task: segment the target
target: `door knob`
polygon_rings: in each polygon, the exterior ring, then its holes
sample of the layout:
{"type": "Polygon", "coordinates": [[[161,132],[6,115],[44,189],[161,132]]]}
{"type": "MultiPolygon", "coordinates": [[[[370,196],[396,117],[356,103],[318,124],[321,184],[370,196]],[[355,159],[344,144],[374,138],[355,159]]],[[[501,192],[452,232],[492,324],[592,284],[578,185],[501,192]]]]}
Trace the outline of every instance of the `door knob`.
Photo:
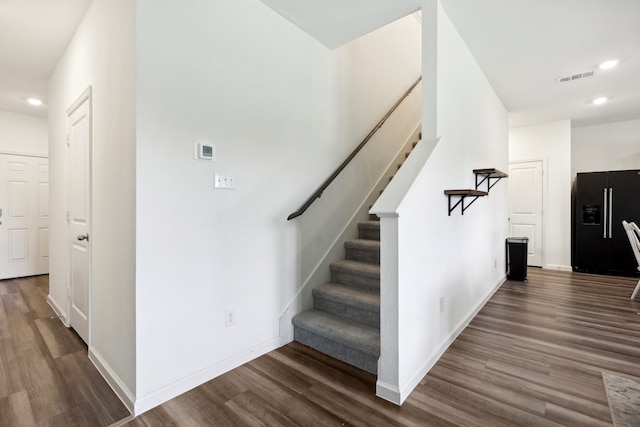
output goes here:
{"type": "Polygon", "coordinates": [[[77,240],[81,241],[85,240],[89,241],[89,237],[88,233],[86,234],[81,234],[77,236],[77,240]]]}

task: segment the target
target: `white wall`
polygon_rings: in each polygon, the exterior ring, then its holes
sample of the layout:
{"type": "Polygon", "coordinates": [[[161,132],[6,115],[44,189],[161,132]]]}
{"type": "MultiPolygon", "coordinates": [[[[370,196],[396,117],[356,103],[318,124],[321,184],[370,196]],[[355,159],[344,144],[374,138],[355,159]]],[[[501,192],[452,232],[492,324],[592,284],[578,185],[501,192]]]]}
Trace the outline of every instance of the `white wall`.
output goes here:
{"type": "Polygon", "coordinates": [[[617,170],[640,169],[640,120],[629,121],[590,126],[573,128],[571,136],[571,175],[573,180],[577,172],[588,172],[617,170]]]}
{"type": "MultiPolygon", "coordinates": [[[[398,35],[384,41],[378,35],[333,53],[257,0],[229,2],[184,1],[179,3],[139,0],[137,14],[137,213],[136,242],[137,414],[281,344],[278,318],[314,265],[310,253],[324,254],[333,239],[320,242],[307,238],[326,224],[320,222],[307,227],[286,219],[337,166],[419,74],[419,29],[414,18],[408,31],[405,24],[390,34],[414,33],[418,38],[411,46],[397,46],[398,35]],[[193,160],[193,142],[205,140],[216,146],[217,160],[210,163],[193,160]],[[215,190],[212,183],[215,170],[234,174],[237,190],[215,190]],[[394,80],[388,77],[410,53],[414,62],[394,80]],[[225,310],[235,309],[237,325],[225,328],[225,310]]],[[[348,213],[350,187],[344,187],[342,209],[348,213]]]]}
{"type": "Polygon", "coordinates": [[[92,151],[92,215],[91,238],[92,262],[91,331],[90,356],[131,409],[136,390],[135,362],[135,144],[135,3],[128,0],[94,0],[71,42],[52,75],[49,85],[49,128],[51,224],[51,241],[50,301],[67,317],[66,289],[67,285],[68,245],[66,216],[67,206],[67,154],[66,137],[67,121],[66,110],[91,85],[93,94],[92,151]]]}
{"type": "Polygon", "coordinates": [[[48,155],[48,124],[47,119],[35,116],[27,115],[4,111],[0,111],[0,151],[5,153],[18,154],[28,154],[44,156],[48,155]]]}
{"type": "Polygon", "coordinates": [[[279,345],[278,312],[297,286],[297,237],[295,224],[286,222],[286,217],[304,195],[304,177],[320,177],[330,166],[333,137],[329,51],[258,1],[215,2],[187,1],[179,2],[138,1],[137,206],[137,339],[138,413],[279,345]],[[193,142],[206,140],[216,146],[217,159],[212,164],[193,160],[193,142]],[[237,190],[213,190],[214,170],[234,174],[237,190]],[[225,309],[235,309],[237,325],[225,329],[225,309]]]}
{"type": "MultiPolygon", "coordinates": [[[[446,189],[472,188],[475,183],[472,169],[493,167],[506,171],[508,119],[507,112],[438,2],[425,0],[423,4],[423,75],[426,80],[423,86],[423,133],[442,137],[434,149],[434,142],[425,141],[417,146],[418,158],[426,159],[423,165],[406,168],[409,172],[417,171],[417,180],[407,188],[400,188],[405,180],[393,181],[371,211],[382,215],[382,293],[381,334],[383,353],[380,360],[377,390],[379,395],[396,403],[402,402],[479,308],[504,279],[504,244],[507,233],[507,186],[505,182],[498,183],[488,196],[477,201],[461,216],[459,207],[448,217],[446,189]],[[403,191],[404,197],[397,199],[395,191],[403,191]],[[440,298],[444,298],[444,307],[440,312],[440,298]]],[[[396,178],[403,176],[404,165],[396,178]]]]}
{"type": "Polygon", "coordinates": [[[543,194],[543,227],[544,231],[543,240],[543,268],[571,270],[571,184],[572,180],[571,171],[571,126],[570,119],[510,129],[509,134],[509,162],[543,159],[546,165],[543,194]]]}

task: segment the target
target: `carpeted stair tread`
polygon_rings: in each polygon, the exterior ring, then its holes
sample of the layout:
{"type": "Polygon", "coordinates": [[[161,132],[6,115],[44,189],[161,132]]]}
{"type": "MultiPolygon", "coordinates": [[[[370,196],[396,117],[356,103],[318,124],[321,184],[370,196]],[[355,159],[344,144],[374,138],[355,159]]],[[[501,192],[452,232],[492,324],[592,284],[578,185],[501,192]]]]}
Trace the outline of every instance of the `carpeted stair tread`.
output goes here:
{"type": "Polygon", "coordinates": [[[375,240],[363,239],[356,239],[354,240],[345,241],[345,248],[355,249],[374,250],[380,250],[380,241],[375,240]]]}
{"type": "Polygon", "coordinates": [[[359,230],[366,229],[370,229],[379,230],[380,228],[380,221],[374,220],[370,220],[368,221],[363,221],[358,223],[358,226],[359,230]]]}
{"type": "Polygon", "coordinates": [[[357,288],[335,283],[328,283],[317,287],[313,289],[314,308],[344,319],[357,322],[379,328],[380,326],[380,303],[379,290],[365,290],[365,288],[357,288]]]}
{"type": "Polygon", "coordinates": [[[302,329],[329,340],[379,358],[380,350],[380,329],[355,322],[348,322],[342,319],[327,313],[317,310],[308,310],[293,317],[292,321],[294,326],[302,329]]]}
{"type": "Polygon", "coordinates": [[[346,259],[359,261],[374,264],[380,264],[380,240],[362,239],[357,239],[344,242],[345,254],[346,259]]]}
{"type": "Polygon", "coordinates": [[[376,264],[373,264],[359,261],[343,259],[330,264],[330,269],[333,271],[345,272],[350,273],[355,273],[364,277],[367,277],[375,279],[380,279],[380,266],[376,264]]]}
{"type": "Polygon", "coordinates": [[[358,261],[349,259],[345,259],[334,262],[330,265],[331,275],[331,282],[371,291],[379,292],[380,286],[380,265],[369,262],[358,261]]]}
{"type": "Polygon", "coordinates": [[[301,328],[294,326],[294,339],[298,342],[306,346],[310,347],[327,355],[356,367],[372,374],[376,375],[378,366],[378,356],[370,354],[337,342],[301,328]]]}
{"type": "Polygon", "coordinates": [[[312,290],[314,297],[321,298],[370,311],[379,313],[380,305],[380,298],[379,293],[367,291],[338,284],[332,283],[329,283],[318,286],[312,290]]]}
{"type": "Polygon", "coordinates": [[[358,223],[359,237],[362,238],[376,240],[380,240],[380,221],[378,216],[370,213],[370,220],[361,222],[358,223]]]}
{"type": "Polygon", "coordinates": [[[362,221],[358,223],[358,228],[360,229],[367,228],[380,229],[380,221],[362,221]]]}

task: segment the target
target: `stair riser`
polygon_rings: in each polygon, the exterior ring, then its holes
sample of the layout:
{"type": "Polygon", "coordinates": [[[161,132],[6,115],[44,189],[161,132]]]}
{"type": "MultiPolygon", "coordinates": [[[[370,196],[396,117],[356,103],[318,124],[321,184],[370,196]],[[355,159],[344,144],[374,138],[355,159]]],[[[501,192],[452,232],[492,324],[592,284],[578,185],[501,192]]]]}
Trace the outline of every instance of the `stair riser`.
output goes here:
{"type": "Polygon", "coordinates": [[[314,297],[314,307],[319,310],[350,320],[362,323],[371,326],[376,327],[380,327],[380,321],[379,306],[377,311],[370,311],[360,307],[356,307],[335,301],[317,297],[314,297]]]}
{"type": "Polygon", "coordinates": [[[346,285],[354,287],[371,291],[379,291],[380,286],[380,282],[379,278],[374,278],[363,276],[349,272],[339,271],[331,271],[331,278],[332,282],[346,285]]]}
{"type": "Polygon", "coordinates": [[[380,264],[380,250],[373,250],[350,248],[345,248],[346,259],[360,261],[369,263],[374,264],[380,264]]]}
{"type": "Polygon", "coordinates": [[[335,342],[323,337],[317,335],[296,326],[294,329],[294,340],[315,349],[334,358],[342,361],[363,370],[373,374],[377,374],[378,355],[371,355],[335,342]]]}
{"type": "Polygon", "coordinates": [[[379,241],[380,239],[380,230],[378,229],[360,229],[359,232],[359,238],[362,239],[371,240],[375,240],[379,241]]]}

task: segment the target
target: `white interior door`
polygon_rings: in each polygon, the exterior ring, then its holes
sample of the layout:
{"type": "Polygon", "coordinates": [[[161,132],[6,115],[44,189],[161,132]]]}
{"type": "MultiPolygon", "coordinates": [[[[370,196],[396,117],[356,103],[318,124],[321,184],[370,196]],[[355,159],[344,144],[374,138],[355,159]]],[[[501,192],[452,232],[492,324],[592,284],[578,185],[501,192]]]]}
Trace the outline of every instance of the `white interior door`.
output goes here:
{"type": "Polygon", "coordinates": [[[69,323],[86,343],[89,343],[90,319],[91,314],[90,299],[90,267],[91,263],[90,224],[91,213],[90,208],[91,190],[91,96],[82,96],[69,111],[68,145],[69,149],[69,200],[68,223],[70,255],[69,260],[69,323]]]}
{"type": "Polygon", "coordinates": [[[4,154],[0,154],[0,279],[30,276],[48,273],[49,251],[49,184],[48,159],[40,157],[4,154]]]}
{"type": "Polygon", "coordinates": [[[528,265],[542,267],[543,242],[543,161],[509,163],[509,189],[510,209],[509,216],[511,237],[528,237],[528,265]]]}

